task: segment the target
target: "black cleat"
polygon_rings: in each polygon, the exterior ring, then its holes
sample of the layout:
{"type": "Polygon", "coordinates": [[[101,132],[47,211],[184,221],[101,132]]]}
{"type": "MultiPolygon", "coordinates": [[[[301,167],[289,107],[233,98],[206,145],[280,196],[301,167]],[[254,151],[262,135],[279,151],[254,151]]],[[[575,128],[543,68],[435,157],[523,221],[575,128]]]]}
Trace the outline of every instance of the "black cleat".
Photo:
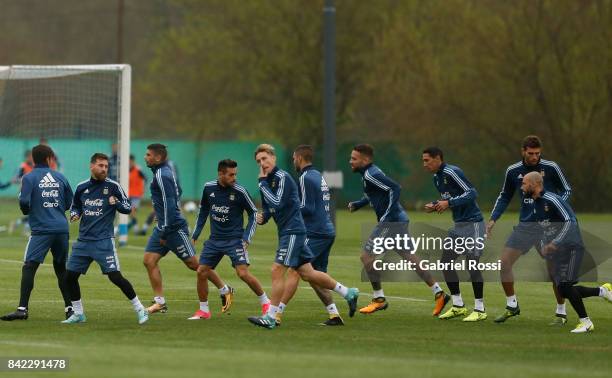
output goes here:
{"type": "Polygon", "coordinates": [[[67,319],[73,314],[74,314],[73,308],[72,306],[68,306],[65,310],[65,319],[67,319]]]}
{"type": "Polygon", "coordinates": [[[333,316],[326,320],[325,322],[321,323],[321,325],[328,326],[342,326],[345,324],[340,316],[333,316]]]}
{"type": "Polygon", "coordinates": [[[18,309],[14,312],[0,317],[0,320],[6,321],[21,320],[27,320],[28,318],[28,313],[27,309],[18,309]]]}

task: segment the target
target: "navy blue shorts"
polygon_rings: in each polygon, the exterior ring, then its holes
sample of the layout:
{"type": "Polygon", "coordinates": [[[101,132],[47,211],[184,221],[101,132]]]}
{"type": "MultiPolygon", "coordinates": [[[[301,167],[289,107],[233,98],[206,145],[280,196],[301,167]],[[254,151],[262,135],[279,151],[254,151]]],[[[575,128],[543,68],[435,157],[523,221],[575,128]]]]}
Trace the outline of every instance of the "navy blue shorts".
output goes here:
{"type": "Polygon", "coordinates": [[[313,238],[307,237],[305,242],[307,246],[311,250],[313,257],[311,263],[315,270],[323,272],[327,272],[329,253],[330,255],[331,248],[336,238],[313,238]]]}
{"type": "Polygon", "coordinates": [[[73,244],[72,253],[68,260],[67,270],[85,274],[93,261],[97,262],[103,274],[107,274],[116,271],[120,271],[120,266],[113,238],[96,241],[78,241],[73,244]]]}
{"type": "Polygon", "coordinates": [[[479,222],[457,222],[452,229],[449,230],[448,235],[451,238],[455,240],[455,248],[454,252],[459,255],[467,254],[474,257],[480,257],[484,250],[484,243],[485,225],[483,220],[479,222]],[[469,245],[465,244],[463,245],[459,244],[458,239],[463,239],[463,241],[467,243],[467,238],[471,239],[469,245]],[[476,239],[480,239],[480,243],[476,243],[476,239]]]}
{"type": "Polygon", "coordinates": [[[206,265],[214,269],[226,254],[231,260],[232,266],[235,267],[238,265],[250,265],[248,251],[244,247],[241,239],[223,240],[215,240],[209,239],[204,244],[203,250],[200,256],[199,263],[201,265],[206,265]]]}
{"type": "Polygon", "coordinates": [[[552,257],[554,268],[553,278],[556,285],[563,283],[575,284],[579,281],[580,268],[584,254],[584,247],[559,247],[559,250],[555,251],[552,257]]]}
{"type": "Polygon", "coordinates": [[[540,254],[543,235],[543,231],[539,224],[534,222],[521,222],[516,226],[515,226],[505,245],[506,247],[518,250],[523,254],[527,254],[533,246],[540,254]]]}
{"type": "MultiPolygon", "coordinates": [[[[409,235],[408,226],[409,228],[409,222],[379,222],[369,236],[365,243],[364,248],[365,252],[372,254],[381,254],[375,250],[375,239],[380,238],[394,238],[398,235],[405,235],[409,235]]],[[[409,246],[413,249],[411,242],[409,246]]],[[[411,252],[406,250],[400,252],[411,252]]]]}
{"type": "Polygon", "coordinates": [[[313,257],[311,250],[306,244],[306,235],[300,234],[292,234],[288,235],[282,235],[279,239],[279,246],[276,252],[275,262],[290,268],[297,268],[311,261],[313,257]]]}
{"type": "Polygon", "coordinates": [[[24,252],[24,262],[33,261],[42,264],[49,250],[51,250],[54,263],[64,263],[65,265],[68,256],[69,242],[69,233],[57,234],[33,235],[30,236],[24,252]]]}
{"type": "Polygon", "coordinates": [[[174,252],[176,256],[182,260],[186,260],[195,255],[195,249],[190,240],[188,228],[184,227],[171,233],[166,236],[166,245],[162,246],[160,243],[160,231],[155,227],[148,241],[145,252],[151,252],[160,254],[164,256],[170,251],[174,252]]]}

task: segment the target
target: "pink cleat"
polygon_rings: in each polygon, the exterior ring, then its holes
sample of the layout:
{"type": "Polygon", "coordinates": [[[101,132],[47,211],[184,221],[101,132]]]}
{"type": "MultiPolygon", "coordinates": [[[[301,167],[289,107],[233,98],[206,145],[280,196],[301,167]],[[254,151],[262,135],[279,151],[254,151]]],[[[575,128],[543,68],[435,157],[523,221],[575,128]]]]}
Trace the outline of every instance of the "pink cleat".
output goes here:
{"type": "Polygon", "coordinates": [[[190,320],[195,320],[208,319],[211,317],[211,313],[209,312],[205,312],[199,309],[194,313],[195,314],[187,319],[190,320]]]}
{"type": "Polygon", "coordinates": [[[261,305],[262,307],[262,315],[266,315],[270,307],[271,303],[272,302],[268,302],[266,303],[265,303],[261,305]]]}

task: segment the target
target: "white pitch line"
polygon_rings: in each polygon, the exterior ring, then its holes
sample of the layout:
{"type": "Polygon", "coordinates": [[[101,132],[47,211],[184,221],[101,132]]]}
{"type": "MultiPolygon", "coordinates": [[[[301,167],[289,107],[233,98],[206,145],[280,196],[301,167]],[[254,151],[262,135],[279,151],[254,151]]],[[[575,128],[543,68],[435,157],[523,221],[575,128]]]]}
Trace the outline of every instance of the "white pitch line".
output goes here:
{"type": "Polygon", "coordinates": [[[23,346],[38,347],[60,348],[64,348],[68,347],[67,345],[63,344],[43,343],[37,342],[25,342],[10,340],[0,340],[0,344],[7,345],[23,346]]]}

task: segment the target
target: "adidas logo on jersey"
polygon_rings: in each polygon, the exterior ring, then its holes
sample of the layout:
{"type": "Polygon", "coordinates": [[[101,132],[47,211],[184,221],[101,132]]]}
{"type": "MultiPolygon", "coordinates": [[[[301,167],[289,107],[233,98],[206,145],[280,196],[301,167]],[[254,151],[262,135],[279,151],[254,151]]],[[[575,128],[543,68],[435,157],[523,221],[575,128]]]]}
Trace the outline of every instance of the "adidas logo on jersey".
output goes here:
{"type": "Polygon", "coordinates": [[[40,181],[39,184],[39,188],[59,188],[59,184],[52,176],[49,171],[40,181]]]}
{"type": "Polygon", "coordinates": [[[520,179],[524,178],[523,177],[522,173],[521,175],[520,173],[517,178],[520,179]]]}
{"type": "Polygon", "coordinates": [[[211,197],[215,198],[214,192],[212,193],[211,193],[209,197],[211,197]]]}

